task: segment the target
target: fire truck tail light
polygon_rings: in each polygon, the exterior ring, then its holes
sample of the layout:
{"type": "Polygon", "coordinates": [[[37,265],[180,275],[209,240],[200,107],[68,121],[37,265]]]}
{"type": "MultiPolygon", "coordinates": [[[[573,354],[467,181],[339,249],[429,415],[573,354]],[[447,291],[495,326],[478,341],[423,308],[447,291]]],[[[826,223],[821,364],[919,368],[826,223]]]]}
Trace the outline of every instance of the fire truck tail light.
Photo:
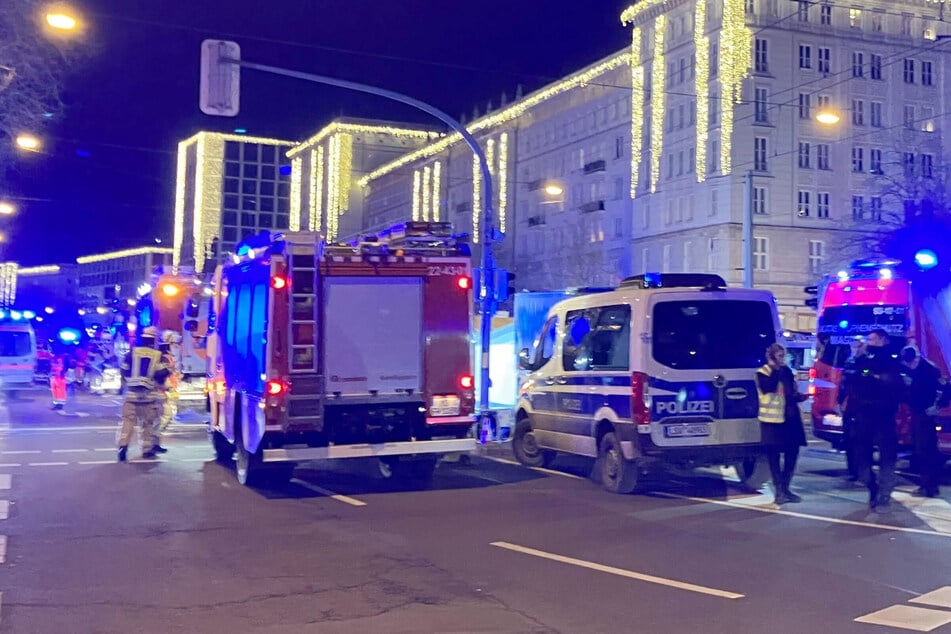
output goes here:
{"type": "Polygon", "coordinates": [[[271,287],[276,290],[281,290],[285,289],[288,285],[288,281],[286,277],[279,275],[274,275],[271,279],[271,287]]]}
{"type": "Polygon", "coordinates": [[[463,290],[470,290],[472,287],[472,279],[467,276],[461,276],[457,278],[456,283],[459,288],[463,290]]]}
{"type": "Polygon", "coordinates": [[[268,396],[279,396],[287,391],[287,386],[284,382],[276,380],[268,380],[265,385],[265,391],[268,396]]]}
{"type": "Polygon", "coordinates": [[[815,385],[815,381],[817,374],[815,368],[809,368],[809,377],[808,396],[812,397],[817,394],[817,386],[815,385]]]}
{"type": "Polygon", "coordinates": [[[169,297],[174,297],[179,294],[180,290],[175,284],[170,283],[166,283],[161,286],[161,291],[164,296],[169,297]]]}
{"type": "Polygon", "coordinates": [[[474,380],[473,376],[469,375],[465,375],[460,377],[459,382],[460,387],[467,390],[474,388],[474,380]]]}

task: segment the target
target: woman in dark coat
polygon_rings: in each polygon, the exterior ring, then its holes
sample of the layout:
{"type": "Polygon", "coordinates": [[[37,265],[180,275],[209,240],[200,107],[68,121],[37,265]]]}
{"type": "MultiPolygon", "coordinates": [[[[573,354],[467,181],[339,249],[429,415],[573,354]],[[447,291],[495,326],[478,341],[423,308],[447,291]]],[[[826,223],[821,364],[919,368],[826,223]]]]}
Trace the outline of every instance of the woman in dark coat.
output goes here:
{"type": "Polygon", "coordinates": [[[756,372],[757,387],[760,397],[760,414],[762,441],[766,449],[775,492],[775,504],[802,502],[801,498],[789,490],[790,482],[795,469],[800,447],[807,445],[799,404],[808,398],[798,392],[794,374],[787,365],[785,348],[777,343],[767,349],[767,364],[756,372]],[[767,403],[777,407],[776,416],[770,416],[767,403]],[[780,405],[783,413],[778,415],[780,405]]]}

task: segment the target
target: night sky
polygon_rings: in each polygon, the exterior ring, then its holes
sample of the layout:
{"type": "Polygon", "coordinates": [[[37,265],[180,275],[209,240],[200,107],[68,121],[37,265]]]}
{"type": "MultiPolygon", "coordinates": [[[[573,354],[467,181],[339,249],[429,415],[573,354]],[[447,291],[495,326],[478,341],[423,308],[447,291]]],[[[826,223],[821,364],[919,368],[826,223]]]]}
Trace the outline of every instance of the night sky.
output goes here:
{"type": "Polygon", "coordinates": [[[527,92],[622,48],[630,40],[618,17],[629,1],[603,0],[303,0],[78,0],[75,4],[88,22],[84,36],[89,54],[66,80],[67,111],[43,131],[49,152],[20,159],[14,194],[22,197],[21,212],[6,232],[12,236],[4,257],[26,265],[67,261],[79,255],[152,243],[156,237],[170,244],[173,209],[175,143],[201,129],[228,131],[246,127],[248,134],[297,140],[307,137],[337,115],[435,124],[424,115],[396,104],[340,90],[243,70],[241,115],[234,119],[202,116],[197,106],[199,47],[204,38],[234,39],[241,44],[244,59],[353,80],[399,91],[429,102],[456,116],[498,106],[504,90],[511,100],[519,83],[527,92]]]}

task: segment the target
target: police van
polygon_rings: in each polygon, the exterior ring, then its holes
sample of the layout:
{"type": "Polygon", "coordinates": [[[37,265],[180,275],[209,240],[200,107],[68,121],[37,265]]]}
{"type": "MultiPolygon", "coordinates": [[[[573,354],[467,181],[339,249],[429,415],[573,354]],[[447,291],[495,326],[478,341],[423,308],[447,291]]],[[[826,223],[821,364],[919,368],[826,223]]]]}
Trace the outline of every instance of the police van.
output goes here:
{"type": "Polygon", "coordinates": [[[766,290],[728,289],[721,276],[705,274],[649,274],[625,279],[617,290],[572,297],[553,306],[532,350],[520,351],[520,365],[530,373],[520,388],[512,446],[517,460],[529,466],[546,466],[558,451],[597,458],[594,472],[607,490],[619,493],[631,492],[651,466],[665,465],[686,468],[717,465],[733,465],[744,484],[758,489],[766,479],[757,412],[758,404],[754,373],[765,362],[765,349],[777,340],[780,327],[775,298],[766,290]]]}

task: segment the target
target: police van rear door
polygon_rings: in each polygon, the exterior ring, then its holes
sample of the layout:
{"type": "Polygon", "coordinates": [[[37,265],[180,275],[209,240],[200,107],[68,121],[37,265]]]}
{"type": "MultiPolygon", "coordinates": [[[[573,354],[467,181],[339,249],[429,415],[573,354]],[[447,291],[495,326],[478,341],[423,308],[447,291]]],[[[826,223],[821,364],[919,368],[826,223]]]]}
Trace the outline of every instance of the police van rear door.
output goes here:
{"type": "Polygon", "coordinates": [[[650,400],[650,432],[653,443],[661,447],[716,446],[760,442],[760,433],[757,415],[758,401],[754,378],[755,370],[764,363],[766,347],[776,340],[778,321],[772,297],[767,291],[728,290],[655,293],[650,300],[646,353],[646,363],[650,400]]]}

